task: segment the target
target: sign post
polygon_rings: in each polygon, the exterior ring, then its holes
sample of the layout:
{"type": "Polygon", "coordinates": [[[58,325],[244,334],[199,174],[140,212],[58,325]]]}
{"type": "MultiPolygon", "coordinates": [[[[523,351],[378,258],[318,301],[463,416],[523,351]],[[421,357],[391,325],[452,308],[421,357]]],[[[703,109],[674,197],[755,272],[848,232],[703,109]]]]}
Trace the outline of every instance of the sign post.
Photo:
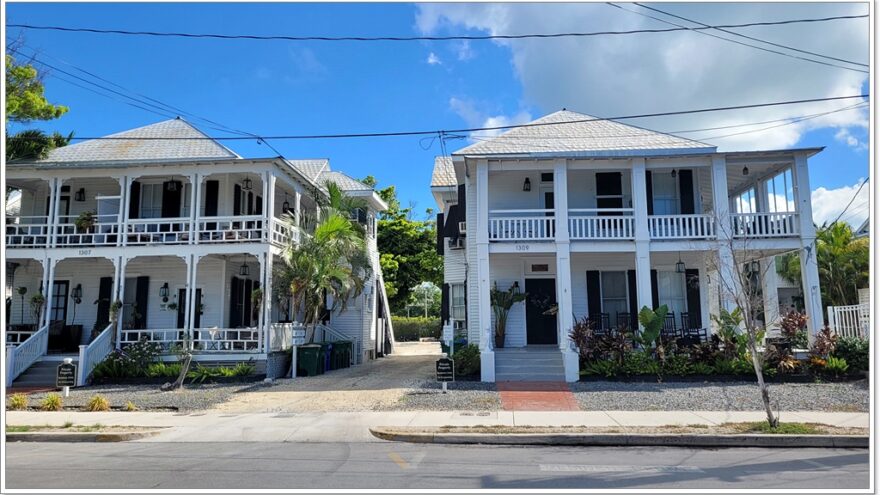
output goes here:
{"type": "Polygon", "coordinates": [[[454,381],[454,360],[448,357],[444,354],[442,358],[438,359],[436,363],[436,377],[437,381],[442,383],[442,393],[447,393],[447,383],[454,381]]]}
{"type": "Polygon", "coordinates": [[[291,378],[296,378],[298,365],[297,361],[298,347],[304,345],[306,332],[304,327],[295,327],[292,331],[292,351],[291,368],[291,378]]]}
{"type": "Polygon", "coordinates": [[[64,397],[68,397],[70,388],[76,385],[76,366],[72,362],[72,358],[64,358],[63,363],[57,367],[56,382],[56,387],[62,387],[64,397]]]}

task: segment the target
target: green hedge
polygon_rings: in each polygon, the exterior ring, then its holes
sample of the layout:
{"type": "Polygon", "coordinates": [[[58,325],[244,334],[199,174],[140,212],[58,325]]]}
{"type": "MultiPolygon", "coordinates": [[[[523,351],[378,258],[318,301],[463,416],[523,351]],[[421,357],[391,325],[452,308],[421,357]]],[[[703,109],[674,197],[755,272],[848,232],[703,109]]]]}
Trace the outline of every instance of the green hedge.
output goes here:
{"type": "Polygon", "coordinates": [[[394,331],[395,340],[403,342],[412,341],[417,341],[421,338],[430,337],[439,339],[441,334],[441,323],[439,318],[409,317],[400,317],[392,316],[392,323],[394,331]]]}

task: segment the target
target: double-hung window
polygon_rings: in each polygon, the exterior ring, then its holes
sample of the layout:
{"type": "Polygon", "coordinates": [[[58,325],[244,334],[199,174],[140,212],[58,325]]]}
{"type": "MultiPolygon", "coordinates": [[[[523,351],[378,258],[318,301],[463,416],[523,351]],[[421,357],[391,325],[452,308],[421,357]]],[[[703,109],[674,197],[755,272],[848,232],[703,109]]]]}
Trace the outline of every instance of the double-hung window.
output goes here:
{"type": "Polygon", "coordinates": [[[658,271],[658,293],[660,305],[666,305],[670,314],[680,315],[683,312],[687,312],[685,282],[685,275],[672,271],[658,271]]]}
{"type": "Polygon", "coordinates": [[[601,274],[601,282],[602,304],[603,311],[610,316],[629,311],[628,302],[627,276],[625,271],[603,271],[601,274]]]}
{"type": "Polygon", "coordinates": [[[162,211],[162,205],[163,183],[146,183],[141,185],[140,208],[140,218],[160,218],[162,211]]]}
{"type": "Polygon", "coordinates": [[[466,318],[465,288],[465,284],[453,284],[450,286],[451,296],[451,308],[450,315],[454,323],[461,322],[458,326],[462,325],[466,318]]]}
{"type": "Polygon", "coordinates": [[[680,202],[678,190],[678,180],[669,173],[652,173],[653,214],[658,215],[675,215],[680,214],[680,202]]]}

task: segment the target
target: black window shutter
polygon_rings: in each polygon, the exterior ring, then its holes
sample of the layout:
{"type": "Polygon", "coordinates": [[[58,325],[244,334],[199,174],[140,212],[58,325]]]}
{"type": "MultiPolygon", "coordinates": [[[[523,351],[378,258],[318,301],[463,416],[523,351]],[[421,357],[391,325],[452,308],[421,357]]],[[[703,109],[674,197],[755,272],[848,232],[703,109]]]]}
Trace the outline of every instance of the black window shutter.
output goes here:
{"type": "Polygon", "coordinates": [[[139,218],[139,208],[140,202],[141,184],[137,181],[133,181],[131,184],[129,198],[129,219],[135,219],[139,218]]]}
{"type": "Polygon", "coordinates": [[[448,212],[448,215],[445,220],[445,225],[443,225],[443,236],[454,239],[459,237],[458,227],[458,223],[460,216],[460,207],[457,205],[451,205],[448,212]]]}
{"type": "Polygon", "coordinates": [[[689,319],[689,324],[690,328],[702,328],[702,320],[700,290],[699,269],[686,269],[685,274],[687,307],[689,319]]]}
{"type": "Polygon", "coordinates": [[[162,195],[161,218],[175,218],[180,216],[182,193],[182,183],[179,181],[170,181],[163,183],[162,195]]]}
{"type": "Polygon", "coordinates": [[[199,306],[202,300],[201,289],[196,289],[194,303],[195,307],[193,328],[201,328],[201,313],[199,310],[199,306]]]}
{"type": "Polygon", "coordinates": [[[215,180],[208,180],[205,184],[205,201],[204,216],[217,216],[218,210],[219,188],[219,181],[215,180]]]}
{"type": "Polygon", "coordinates": [[[254,214],[262,215],[266,212],[263,212],[263,199],[261,195],[257,195],[255,199],[255,207],[254,214]]]}
{"type": "Polygon", "coordinates": [[[442,255],[444,254],[445,245],[444,228],[444,213],[438,213],[436,217],[435,232],[436,230],[436,248],[437,254],[442,255]]]}
{"type": "Polygon", "coordinates": [[[247,197],[246,211],[246,215],[252,215],[254,212],[253,205],[254,207],[254,195],[252,192],[248,192],[247,197]]]}
{"type": "Polygon", "coordinates": [[[694,214],[695,212],[693,180],[693,170],[681,170],[678,172],[679,182],[679,187],[681,196],[680,200],[681,214],[694,214]]]}
{"type": "Polygon", "coordinates": [[[652,179],[652,175],[650,171],[646,171],[646,195],[647,209],[648,215],[653,215],[654,208],[653,205],[653,194],[652,179]]]}
{"type": "MultiPolygon", "coordinates": [[[[259,305],[253,306],[253,301],[251,302],[252,306],[251,312],[252,318],[252,326],[256,326],[259,321],[259,313],[260,309],[259,305]]],[[[256,290],[260,288],[260,282],[256,280],[253,283],[253,289],[251,290],[256,290]]],[[[249,293],[247,297],[250,299],[252,298],[252,293],[249,293]]]]}
{"type": "Polygon", "coordinates": [[[467,280],[465,280],[464,285],[464,295],[465,317],[465,328],[467,328],[468,316],[468,303],[467,305],[468,297],[468,285],[467,280]]]}
{"type": "Polygon", "coordinates": [[[242,207],[241,203],[242,191],[239,184],[234,185],[233,210],[233,215],[241,215],[242,207]]]}
{"type": "Polygon", "coordinates": [[[230,295],[230,303],[229,324],[231,328],[239,328],[241,325],[241,280],[237,277],[232,277],[230,295]]]}
{"type": "Polygon", "coordinates": [[[657,309],[659,306],[658,276],[657,270],[651,270],[650,273],[651,283],[652,301],[653,309],[657,309]]]}
{"type": "Polygon", "coordinates": [[[629,308],[632,320],[631,324],[635,327],[635,323],[638,317],[639,305],[637,298],[637,279],[635,270],[627,270],[628,284],[629,308]]]}
{"type": "Polygon", "coordinates": [[[360,224],[365,225],[367,221],[367,213],[366,209],[362,208],[358,208],[357,211],[357,219],[360,224]]]}
{"type": "Polygon", "coordinates": [[[243,284],[244,288],[244,294],[242,295],[243,301],[243,326],[251,326],[252,309],[251,306],[251,298],[250,296],[253,289],[253,281],[249,279],[245,279],[243,284]]]}
{"type": "Polygon", "coordinates": [[[137,306],[137,313],[141,316],[134,321],[134,328],[139,329],[147,329],[148,302],[149,298],[149,277],[145,276],[139,276],[136,280],[136,293],[135,302],[137,306]]]}
{"type": "Polygon", "coordinates": [[[441,290],[441,306],[440,310],[441,314],[441,325],[445,325],[448,321],[450,317],[450,309],[449,304],[450,288],[448,283],[443,283],[441,290]]]}
{"type": "Polygon", "coordinates": [[[97,308],[97,316],[96,320],[98,324],[99,329],[102,330],[109,324],[109,311],[111,303],[113,283],[113,277],[100,277],[99,286],[97,308]]]}
{"type": "MultiPolygon", "coordinates": [[[[458,203],[459,215],[460,221],[466,221],[466,188],[465,184],[458,185],[458,203]]],[[[456,227],[457,230],[457,224],[456,227]]]]}
{"type": "Polygon", "coordinates": [[[602,312],[600,285],[600,271],[586,271],[587,287],[588,316],[589,315],[602,312]]]}

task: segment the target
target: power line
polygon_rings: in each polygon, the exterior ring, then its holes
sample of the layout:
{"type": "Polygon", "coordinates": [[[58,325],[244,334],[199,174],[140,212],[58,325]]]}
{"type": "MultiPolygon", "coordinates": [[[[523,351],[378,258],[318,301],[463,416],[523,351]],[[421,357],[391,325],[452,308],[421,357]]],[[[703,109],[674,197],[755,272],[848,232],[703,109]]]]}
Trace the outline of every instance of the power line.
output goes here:
{"type": "MultiPolygon", "coordinates": [[[[752,104],[655,113],[619,116],[602,118],[595,117],[559,122],[537,122],[499,126],[469,128],[446,130],[430,130],[333,134],[277,135],[279,136],[259,136],[260,140],[319,139],[352,138],[387,137],[450,134],[458,134],[479,131],[487,131],[574,124],[601,121],[610,121],[715,112],[789,105],[860,98],[868,98],[869,94],[853,95],[752,104]]],[[[90,139],[113,140],[247,140],[255,138],[240,136],[233,136],[210,138],[182,137],[111,137],[80,137],[75,139],[83,140],[90,139]]]]}
{"type": "Polygon", "coordinates": [[[699,138],[701,139],[710,140],[714,140],[726,138],[750,133],[763,131],[795,124],[804,121],[809,120],[823,116],[866,106],[866,103],[861,103],[858,105],[852,106],[830,111],[820,113],[795,119],[788,122],[767,127],[734,133],[723,135],[699,138]]]}
{"type": "MultiPolygon", "coordinates": [[[[611,2],[606,2],[607,5],[667,24],[725,41],[771,53],[818,64],[863,73],[870,73],[868,71],[812,59],[778,51],[723,37],[703,31],[711,28],[703,27],[689,27],[674,23],[661,18],[626,8],[611,2]]],[[[724,28],[730,26],[712,26],[711,29],[724,28]]]]}
{"type": "Polygon", "coordinates": [[[834,16],[819,18],[804,18],[779,21],[772,21],[732,24],[693,28],[680,26],[672,29],[645,29],[621,31],[575,32],[510,35],[466,35],[444,36],[380,36],[376,37],[354,36],[297,36],[275,35],[229,35],[213,33],[197,33],[123,30],[25,24],[9,24],[6,26],[35,30],[45,30],[80,33],[107,34],[164,37],[207,38],[233,40],[261,40],[353,42],[399,42],[422,41],[450,41],[465,40],[469,41],[492,40],[542,39],[612,35],[624,35],[650,33],[660,33],[690,30],[698,30],[725,28],[737,28],[823,22],[838,20],[865,18],[869,15],[850,15],[846,16],[834,16]]]}
{"type": "Polygon", "coordinates": [[[862,182],[849,202],[842,212],[838,216],[832,224],[837,222],[849,208],[860,192],[865,184],[868,182],[869,178],[865,178],[862,182]]]}
{"type": "MultiPolygon", "coordinates": [[[[722,28],[716,28],[716,30],[739,37],[789,50],[819,57],[846,63],[866,67],[870,65],[839,58],[838,58],[809,51],[782,44],[776,43],[742,34],[722,28]]],[[[702,22],[687,18],[636,2],[634,3],[643,8],[650,10],[689,22],[705,27],[710,26],[702,22]]]]}

